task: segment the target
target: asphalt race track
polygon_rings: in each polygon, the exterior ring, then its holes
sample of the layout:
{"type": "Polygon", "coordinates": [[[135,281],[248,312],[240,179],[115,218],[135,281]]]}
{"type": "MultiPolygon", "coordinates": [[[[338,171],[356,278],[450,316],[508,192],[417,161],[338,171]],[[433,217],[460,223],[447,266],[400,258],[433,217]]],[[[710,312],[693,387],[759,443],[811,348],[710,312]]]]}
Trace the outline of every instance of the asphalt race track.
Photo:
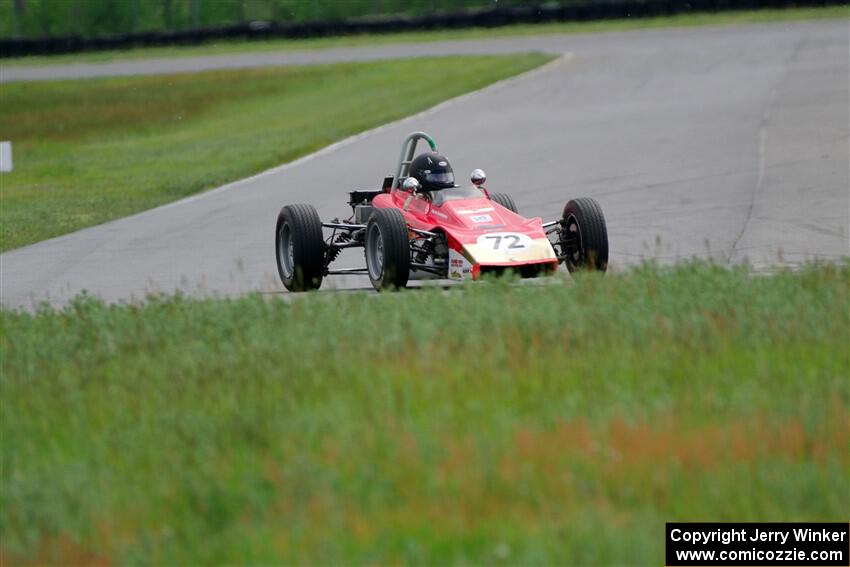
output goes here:
{"type": "MultiPolygon", "coordinates": [[[[391,173],[402,139],[412,129],[431,132],[461,178],[478,166],[488,171],[488,189],[512,194],[522,214],[556,218],[569,197],[592,196],[600,202],[608,219],[612,270],[652,257],[664,262],[696,256],[732,263],[748,260],[759,268],[795,264],[813,258],[835,260],[850,253],[850,208],[848,96],[848,21],[831,21],[472,41],[188,59],[3,70],[2,80],[141,73],[457,53],[501,53],[536,50],[567,55],[545,67],[331,147],[293,164],[163,207],[0,255],[0,299],[5,306],[28,306],[45,299],[60,305],[84,289],[110,300],[141,298],[148,292],[186,291],[232,295],[250,291],[283,292],[275,270],[273,229],[278,210],[285,203],[312,202],[325,220],[348,215],[346,190],[377,188],[383,175],[391,173]]],[[[327,279],[322,289],[370,288],[367,277],[327,279]]],[[[350,267],[362,262],[362,253],[349,251],[338,265],[350,267]]]]}

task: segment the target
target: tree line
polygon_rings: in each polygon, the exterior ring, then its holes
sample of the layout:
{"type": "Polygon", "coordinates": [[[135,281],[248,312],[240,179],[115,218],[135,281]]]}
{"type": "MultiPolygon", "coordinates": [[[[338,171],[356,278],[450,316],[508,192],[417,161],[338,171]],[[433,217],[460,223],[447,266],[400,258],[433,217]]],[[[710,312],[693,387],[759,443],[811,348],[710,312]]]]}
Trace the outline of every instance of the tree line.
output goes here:
{"type": "Polygon", "coordinates": [[[415,15],[435,12],[522,4],[522,0],[183,0],[0,0],[0,37],[15,37],[30,38],[68,36],[94,37],[98,36],[153,31],[171,31],[222,26],[254,21],[298,22],[352,18],[362,16],[405,13],[415,15]]]}

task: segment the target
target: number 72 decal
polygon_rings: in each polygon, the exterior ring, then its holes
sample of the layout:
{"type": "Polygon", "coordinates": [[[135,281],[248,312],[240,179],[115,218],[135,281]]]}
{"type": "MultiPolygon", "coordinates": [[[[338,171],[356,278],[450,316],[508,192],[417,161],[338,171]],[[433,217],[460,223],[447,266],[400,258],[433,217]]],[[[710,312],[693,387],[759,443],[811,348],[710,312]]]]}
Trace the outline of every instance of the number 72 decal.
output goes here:
{"type": "Polygon", "coordinates": [[[477,244],[485,250],[507,254],[515,253],[529,248],[532,244],[532,240],[529,236],[519,233],[497,232],[480,235],[477,239],[477,244]]]}

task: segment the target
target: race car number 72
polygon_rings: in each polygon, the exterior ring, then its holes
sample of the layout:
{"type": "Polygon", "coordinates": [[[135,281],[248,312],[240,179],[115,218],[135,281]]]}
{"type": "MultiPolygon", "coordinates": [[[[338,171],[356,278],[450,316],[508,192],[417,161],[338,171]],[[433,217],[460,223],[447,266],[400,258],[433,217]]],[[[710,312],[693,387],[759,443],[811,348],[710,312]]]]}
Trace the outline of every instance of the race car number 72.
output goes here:
{"type": "Polygon", "coordinates": [[[525,247],[519,244],[520,240],[519,236],[514,234],[510,234],[506,235],[497,235],[485,236],[485,240],[493,240],[493,250],[498,250],[504,238],[506,249],[522,249],[525,247]]]}
{"type": "Polygon", "coordinates": [[[478,244],[487,250],[509,254],[527,249],[531,244],[531,240],[526,234],[502,232],[504,233],[492,233],[484,234],[478,237],[478,244]]]}

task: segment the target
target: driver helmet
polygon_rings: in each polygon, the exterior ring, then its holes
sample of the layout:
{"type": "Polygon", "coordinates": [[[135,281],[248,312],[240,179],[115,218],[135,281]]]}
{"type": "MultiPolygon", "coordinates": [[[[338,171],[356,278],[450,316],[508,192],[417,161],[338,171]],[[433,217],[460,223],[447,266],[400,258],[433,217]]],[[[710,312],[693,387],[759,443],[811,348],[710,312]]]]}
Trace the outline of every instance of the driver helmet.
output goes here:
{"type": "Polygon", "coordinates": [[[453,171],[451,165],[446,157],[435,152],[431,152],[421,154],[412,160],[409,170],[409,175],[417,179],[421,185],[423,190],[428,191],[450,188],[455,187],[453,171]]]}

